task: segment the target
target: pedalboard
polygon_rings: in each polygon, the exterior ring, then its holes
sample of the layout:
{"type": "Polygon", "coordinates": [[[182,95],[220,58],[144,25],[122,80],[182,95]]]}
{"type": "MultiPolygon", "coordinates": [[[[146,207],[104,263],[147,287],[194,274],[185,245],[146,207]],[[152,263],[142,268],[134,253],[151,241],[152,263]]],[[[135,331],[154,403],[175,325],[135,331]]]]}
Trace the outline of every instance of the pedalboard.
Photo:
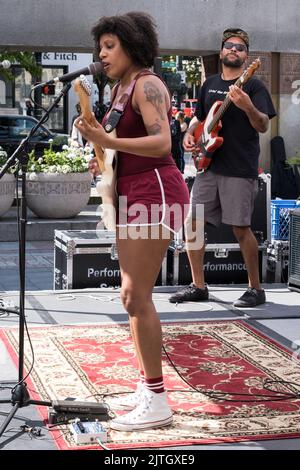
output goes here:
{"type": "Polygon", "coordinates": [[[79,420],[69,425],[70,430],[77,445],[78,444],[94,444],[99,440],[104,443],[107,442],[107,433],[101,424],[97,421],[83,422],[79,420]]]}
{"type": "Polygon", "coordinates": [[[79,401],[70,397],[64,400],[55,400],[51,401],[52,407],[49,408],[48,415],[48,420],[49,424],[67,423],[76,419],[83,422],[92,422],[96,420],[99,421],[107,421],[110,419],[109,414],[109,406],[105,403],[91,402],[79,401]]]}
{"type": "Polygon", "coordinates": [[[87,413],[69,412],[57,411],[51,407],[48,410],[48,423],[51,425],[56,424],[67,423],[78,418],[82,421],[92,421],[96,420],[101,421],[108,421],[109,417],[107,412],[103,413],[99,412],[100,413],[91,413],[85,412],[87,413]]]}
{"type": "Polygon", "coordinates": [[[79,413],[84,414],[82,413],[95,414],[108,414],[109,408],[108,404],[102,403],[92,402],[88,402],[73,400],[52,400],[52,407],[55,411],[59,412],[68,413],[79,413]]]}

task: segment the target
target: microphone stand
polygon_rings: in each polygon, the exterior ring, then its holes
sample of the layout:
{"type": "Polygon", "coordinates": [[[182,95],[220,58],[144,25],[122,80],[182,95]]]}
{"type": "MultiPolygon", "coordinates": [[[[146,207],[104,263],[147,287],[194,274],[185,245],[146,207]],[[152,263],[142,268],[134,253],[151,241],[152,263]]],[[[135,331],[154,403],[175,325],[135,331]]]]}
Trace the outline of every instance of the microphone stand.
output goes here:
{"type": "Polygon", "coordinates": [[[13,418],[19,408],[31,405],[31,404],[51,407],[53,402],[49,401],[31,400],[24,377],[24,328],[26,324],[25,313],[25,273],[26,269],[25,260],[26,236],[27,211],[26,200],[26,173],[28,161],[28,150],[30,139],[47,119],[50,113],[59,102],[62,97],[65,96],[71,87],[71,83],[67,83],[56,98],[45,114],[31,130],[27,137],[21,143],[0,171],[0,179],[6,172],[18,160],[21,171],[21,217],[19,221],[19,271],[20,283],[19,306],[18,313],[16,310],[2,309],[0,310],[19,315],[19,346],[18,369],[18,383],[12,388],[11,399],[0,400],[0,403],[11,403],[13,407],[2,425],[0,429],[0,435],[1,437],[8,425],[13,418]]]}

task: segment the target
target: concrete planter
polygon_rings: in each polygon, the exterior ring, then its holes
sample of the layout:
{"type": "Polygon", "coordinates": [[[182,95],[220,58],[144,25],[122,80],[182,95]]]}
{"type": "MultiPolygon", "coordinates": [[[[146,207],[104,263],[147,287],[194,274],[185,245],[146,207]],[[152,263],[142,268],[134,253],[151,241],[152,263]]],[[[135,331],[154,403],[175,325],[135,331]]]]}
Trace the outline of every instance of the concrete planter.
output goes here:
{"type": "Polygon", "coordinates": [[[91,188],[91,177],[88,171],[83,173],[69,173],[65,174],[59,173],[28,173],[26,185],[27,199],[27,204],[34,214],[41,218],[52,219],[71,218],[75,216],[85,208],[89,200],[91,188]]]}
{"type": "Polygon", "coordinates": [[[0,217],[4,215],[10,208],[12,205],[14,199],[16,183],[14,174],[7,173],[5,174],[4,174],[0,181],[0,217]]]}

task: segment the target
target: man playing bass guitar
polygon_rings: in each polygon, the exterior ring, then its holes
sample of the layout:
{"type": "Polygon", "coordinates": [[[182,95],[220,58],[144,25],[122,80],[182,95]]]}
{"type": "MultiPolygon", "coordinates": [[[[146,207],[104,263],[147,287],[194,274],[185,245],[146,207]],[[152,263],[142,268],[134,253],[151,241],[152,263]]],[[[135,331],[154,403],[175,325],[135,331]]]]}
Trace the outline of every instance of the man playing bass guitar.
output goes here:
{"type": "MultiPolygon", "coordinates": [[[[196,205],[204,205],[204,223],[210,223],[216,226],[222,222],[231,225],[235,236],[239,244],[246,265],[249,282],[249,286],[245,293],[233,304],[238,307],[253,307],[265,302],[265,291],[260,287],[257,241],[250,227],[253,208],[258,185],[259,134],[267,131],[270,119],[276,115],[269,93],[263,83],[258,78],[251,78],[241,87],[236,86],[237,80],[243,73],[245,63],[248,57],[249,41],[248,34],[243,30],[230,28],[223,32],[220,56],[222,64],[222,73],[208,77],[200,91],[195,115],[185,136],[184,141],[185,150],[197,155],[197,129],[207,117],[214,103],[230,98],[229,105],[223,115],[222,119],[213,129],[221,139],[221,145],[210,154],[208,169],[198,171],[192,190],[192,222],[195,231],[196,225],[196,205]]],[[[209,296],[204,277],[203,266],[205,247],[195,250],[189,249],[189,240],[187,240],[187,250],[193,278],[193,283],[171,296],[169,302],[198,301],[207,300],[209,296]]]]}

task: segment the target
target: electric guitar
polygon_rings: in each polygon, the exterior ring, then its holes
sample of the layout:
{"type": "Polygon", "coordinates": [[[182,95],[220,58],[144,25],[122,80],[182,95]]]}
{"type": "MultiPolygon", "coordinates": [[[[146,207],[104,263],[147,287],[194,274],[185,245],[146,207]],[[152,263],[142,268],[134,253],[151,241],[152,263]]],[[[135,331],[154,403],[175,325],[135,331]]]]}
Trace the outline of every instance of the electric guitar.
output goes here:
{"type": "MultiPolygon", "coordinates": [[[[196,145],[195,149],[192,154],[197,171],[205,171],[211,164],[213,154],[217,148],[219,148],[222,144],[224,139],[218,135],[219,132],[222,127],[221,118],[231,103],[231,101],[228,94],[223,101],[216,101],[212,106],[204,121],[200,122],[194,131],[194,134],[196,145]]],[[[235,86],[240,87],[248,81],[259,67],[261,63],[260,59],[258,57],[243,73],[234,84],[235,86]]]]}
{"type": "MultiPolygon", "coordinates": [[[[102,221],[106,229],[110,231],[116,230],[116,201],[117,201],[116,186],[117,152],[111,149],[104,149],[100,146],[94,143],[94,150],[98,165],[101,172],[101,180],[97,184],[97,191],[101,197],[102,201],[102,208],[101,215],[102,221]]],[[[76,79],[73,86],[75,91],[78,96],[83,117],[87,120],[90,125],[94,126],[94,117],[92,113],[90,104],[91,86],[87,78],[83,74],[80,77],[76,79]]],[[[116,136],[115,130],[110,133],[116,136]]]]}

